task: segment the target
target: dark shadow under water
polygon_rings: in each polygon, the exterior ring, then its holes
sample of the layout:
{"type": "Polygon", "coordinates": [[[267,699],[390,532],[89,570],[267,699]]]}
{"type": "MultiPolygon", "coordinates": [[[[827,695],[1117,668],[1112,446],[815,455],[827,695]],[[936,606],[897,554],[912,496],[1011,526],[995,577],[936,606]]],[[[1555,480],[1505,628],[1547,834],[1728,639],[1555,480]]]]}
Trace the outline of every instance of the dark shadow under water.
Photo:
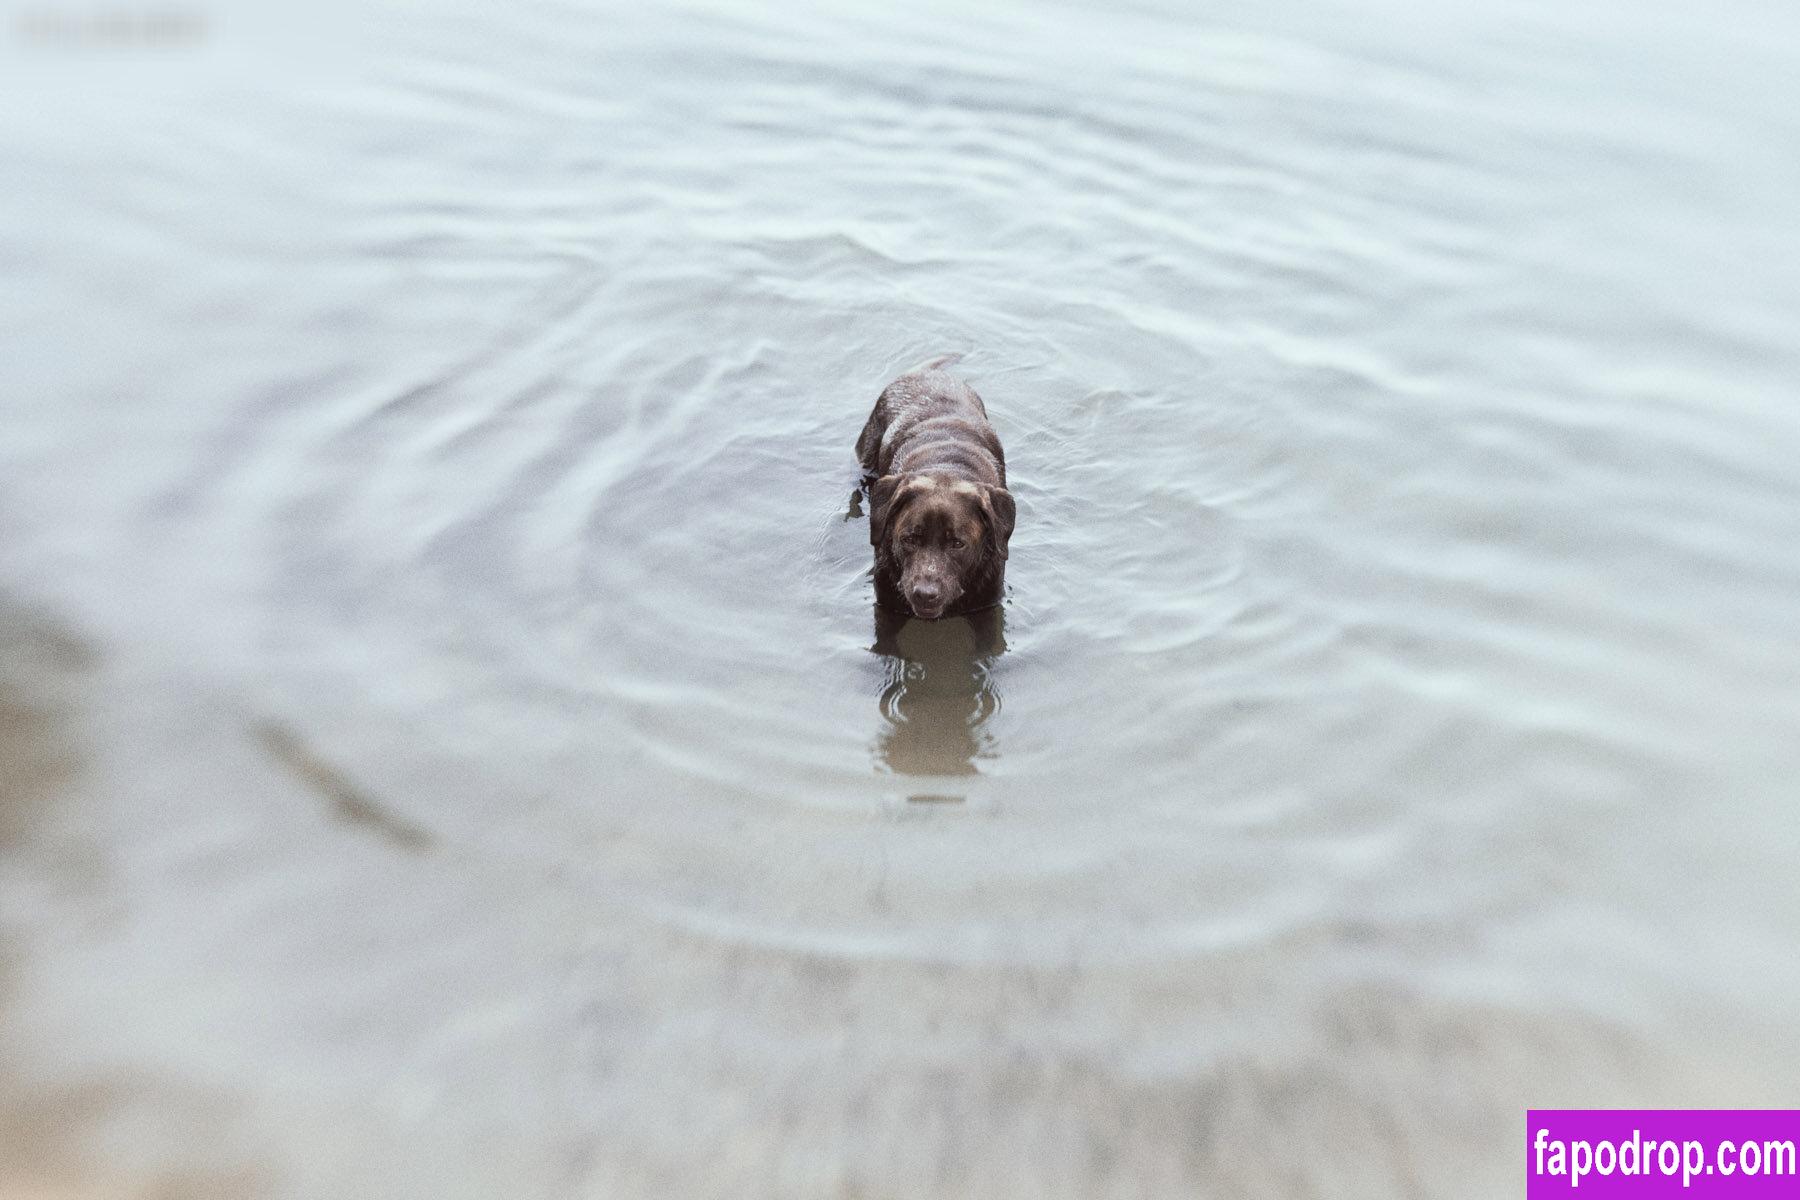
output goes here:
{"type": "MultiPolygon", "coordinates": [[[[977,761],[994,755],[993,740],[985,725],[1001,705],[990,668],[1005,651],[1004,610],[998,606],[965,616],[923,621],[879,607],[874,608],[874,652],[887,658],[887,669],[879,701],[883,721],[874,750],[879,763],[893,774],[913,776],[971,776],[979,773],[977,761]]],[[[912,800],[961,800],[961,795],[916,795],[912,800]]]]}

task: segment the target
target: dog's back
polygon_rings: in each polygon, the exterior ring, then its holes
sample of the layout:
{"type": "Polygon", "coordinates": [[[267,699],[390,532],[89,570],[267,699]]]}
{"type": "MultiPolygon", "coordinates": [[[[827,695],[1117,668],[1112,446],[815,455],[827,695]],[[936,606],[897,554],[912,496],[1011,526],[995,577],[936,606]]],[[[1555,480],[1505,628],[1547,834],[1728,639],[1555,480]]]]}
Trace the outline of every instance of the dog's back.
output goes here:
{"type": "Polygon", "coordinates": [[[940,369],[961,355],[946,355],[932,360],[892,381],[881,393],[858,441],[857,451],[864,473],[875,476],[924,472],[943,474],[1003,489],[1006,484],[1003,448],[989,421],[982,398],[969,385],[940,369]]]}

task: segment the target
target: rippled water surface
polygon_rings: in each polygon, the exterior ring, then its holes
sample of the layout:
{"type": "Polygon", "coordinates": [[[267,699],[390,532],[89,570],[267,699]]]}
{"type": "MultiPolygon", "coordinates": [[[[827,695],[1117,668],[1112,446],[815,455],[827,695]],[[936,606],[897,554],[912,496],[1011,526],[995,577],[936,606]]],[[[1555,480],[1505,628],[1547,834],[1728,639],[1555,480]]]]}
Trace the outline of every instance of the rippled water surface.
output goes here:
{"type": "Polygon", "coordinates": [[[1514,1196],[1524,1107],[1793,1104],[1800,967],[1795,778],[1800,778],[1799,87],[1794,10],[1747,0],[1727,6],[1280,7],[681,8],[445,7],[287,23],[217,12],[163,41],[70,19],[12,30],[0,171],[0,414],[0,1141],[0,1186],[82,1194],[330,1196],[1514,1196]],[[874,611],[852,444],[881,385],[930,354],[955,351],[1003,437],[1019,513],[1004,608],[973,621],[902,622],[874,611]]]}

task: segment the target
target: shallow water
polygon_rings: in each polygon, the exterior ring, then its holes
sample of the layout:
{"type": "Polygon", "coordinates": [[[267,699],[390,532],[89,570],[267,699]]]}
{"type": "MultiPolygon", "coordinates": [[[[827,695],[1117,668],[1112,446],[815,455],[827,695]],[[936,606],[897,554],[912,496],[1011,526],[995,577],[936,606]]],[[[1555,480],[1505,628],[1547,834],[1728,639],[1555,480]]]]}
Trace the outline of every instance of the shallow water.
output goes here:
{"type": "Polygon", "coordinates": [[[546,3],[289,22],[209,13],[164,42],[77,24],[11,30],[0,217],[8,353],[0,363],[1,814],[0,1103],[0,1186],[291,1196],[1515,1195],[1525,1106],[1791,1104],[1800,973],[1794,781],[1800,774],[1800,409],[1796,14],[1747,0],[1726,12],[1672,6],[1247,8],[1200,20],[1157,5],[761,11],[706,3],[632,14],[546,3]],[[877,391],[906,366],[946,350],[988,402],[1020,506],[1004,609],[978,621],[894,622],[873,611],[852,445],[877,391]]]}

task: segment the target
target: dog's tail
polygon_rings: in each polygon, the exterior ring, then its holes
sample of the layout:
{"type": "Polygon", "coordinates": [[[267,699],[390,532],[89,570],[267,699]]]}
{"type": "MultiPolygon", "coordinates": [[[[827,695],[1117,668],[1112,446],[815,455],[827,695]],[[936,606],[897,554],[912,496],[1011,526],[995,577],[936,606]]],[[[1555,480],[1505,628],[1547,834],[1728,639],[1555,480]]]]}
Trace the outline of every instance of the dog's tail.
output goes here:
{"type": "Polygon", "coordinates": [[[910,369],[907,374],[931,370],[936,370],[948,365],[961,361],[965,356],[964,352],[959,351],[938,355],[910,369]]]}

